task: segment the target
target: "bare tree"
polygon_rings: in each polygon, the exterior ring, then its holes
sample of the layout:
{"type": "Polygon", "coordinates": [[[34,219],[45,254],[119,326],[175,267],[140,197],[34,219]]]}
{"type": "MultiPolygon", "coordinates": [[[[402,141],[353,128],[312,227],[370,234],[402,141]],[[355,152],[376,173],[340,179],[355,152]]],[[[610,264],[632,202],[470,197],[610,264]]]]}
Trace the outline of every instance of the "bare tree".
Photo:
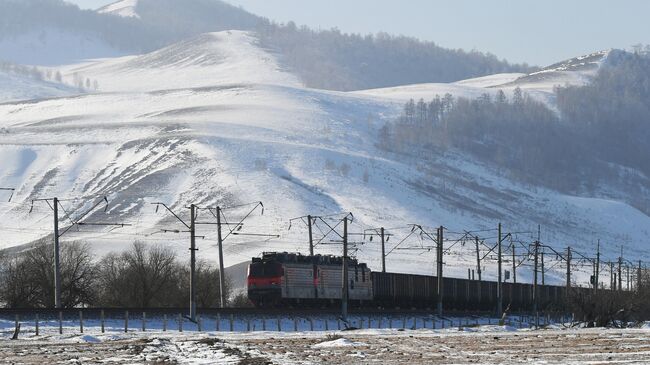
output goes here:
{"type": "MultiPolygon", "coordinates": [[[[6,259],[3,266],[0,296],[7,307],[54,307],[54,274],[53,246],[46,238],[39,241],[30,249],[6,259]]],[[[74,307],[82,305],[91,305],[94,301],[94,290],[97,272],[94,267],[89,247],[85,244],[80,242],[74,242],[61,245],[61,260],[62,306],[67,307],[74,307]]]]}
{"type": "Polygon", "coordinates": [[[141,242],[135,242],[130,250],[118,255],[110,254],[100,262],[100,280],[102,291],[100,299],[101,304],[109,306],[145,307],[164,306],[176,306],[180,304],[180,269],[176,261],[175,254],[168,248],[161,246],[148,246],[141,242]]]}

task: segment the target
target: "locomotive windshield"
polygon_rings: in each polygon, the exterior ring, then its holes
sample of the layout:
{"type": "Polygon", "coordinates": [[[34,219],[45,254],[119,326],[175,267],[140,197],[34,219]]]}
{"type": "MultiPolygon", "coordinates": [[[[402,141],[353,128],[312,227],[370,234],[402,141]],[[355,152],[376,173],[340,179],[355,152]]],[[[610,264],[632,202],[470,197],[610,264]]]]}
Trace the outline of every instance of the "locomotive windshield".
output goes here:
{"type": "Polygon", "coordinates": [[[277,277],[282,275],[282,268],[281,264],[274,262],[258,262],[250,264],[249,269],[249,275],[252,277],[277,277]]]}

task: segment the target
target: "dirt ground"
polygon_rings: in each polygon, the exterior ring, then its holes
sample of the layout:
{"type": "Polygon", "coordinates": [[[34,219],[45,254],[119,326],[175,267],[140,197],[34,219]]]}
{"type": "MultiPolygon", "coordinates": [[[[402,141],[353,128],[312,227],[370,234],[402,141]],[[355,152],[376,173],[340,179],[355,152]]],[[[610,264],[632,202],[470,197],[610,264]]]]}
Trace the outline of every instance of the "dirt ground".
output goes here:
{"type": "Polygon", "coordinates": [[[5,364],[231,364],[251,365],[274,364],[392,364],[408,365],[429,364],[515,364],[519,363],[548,364],[592,364],[627,363],[650,364],[650,330],[616,330],[612,329],[512,331],[493,329],[466,329],[465,331],[389,330],[339,332],[335,333],[275,333],[235,334],[213,333],[174,335],[159,333],[136,334],[124,336],[79,336],[0,341],[0,363],[5,364]]]}

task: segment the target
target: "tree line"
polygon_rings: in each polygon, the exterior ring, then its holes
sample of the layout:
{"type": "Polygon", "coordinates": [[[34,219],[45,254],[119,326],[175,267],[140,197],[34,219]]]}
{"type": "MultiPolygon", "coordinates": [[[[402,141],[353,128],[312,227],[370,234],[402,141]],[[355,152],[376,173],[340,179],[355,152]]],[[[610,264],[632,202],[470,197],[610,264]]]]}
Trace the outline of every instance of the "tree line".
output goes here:
{"type": "Polygon", "coordinates": [[[557,110],[552,110],[547,105],[532,98],[517,88],[509,99],[502,90],[473,99],[448,95],[436,96],[430,101],[410,101],[405,104],[402,114],[395,120],[383,126],[378,132],[378,143],[381,148],[426,160],[450,149],[467,153],[484,162],[505,169],[512,177],[525,182],[549,187],[563,192],[589,195],[600,194],[625,200],[642,211],[650,214],[650,199],[647,193],[650,189],[650,121],[650,58],[647,54],[612,51],[596,76],[586,86],[566,86],[556,87],[557,110]]]}
{"type": "MultiPolygon", "coordinates": [[[[186,307],[189,303],[189,265],[180,262],[172,250],[162,245],[150,245],[135,241],[128,250],[120,253],[110,253],[98,260],[92,253],[88,244],[81,242],[73,242],[60,245],[61,305],[66,308],[81,307],[127,307],[136,308],[159,307],[186,307]]],[[[25,251],[16,254],[0,256],[0,305],[9,308],[54,308],[54,258],[52,240],[42,239],[25,251]]],[[[196,282],[197,304],[199,308],[217,307],[220,299],[219,279],[220,271],[205,261],[197,261],[196,270],[196,282]]],[[[227,299],[231,291],[230,282],[226,280],[227,299]]]]}

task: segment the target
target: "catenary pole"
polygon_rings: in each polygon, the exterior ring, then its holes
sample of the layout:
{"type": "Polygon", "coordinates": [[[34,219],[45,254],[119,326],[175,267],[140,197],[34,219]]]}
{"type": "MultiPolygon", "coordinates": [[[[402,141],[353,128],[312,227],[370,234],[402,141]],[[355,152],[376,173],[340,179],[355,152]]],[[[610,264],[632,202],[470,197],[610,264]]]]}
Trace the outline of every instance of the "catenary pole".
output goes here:
{"type": "Polygon", "coordinates": [[[225,308],[227,305],[225,289],[225,275],[223,253],[222,223],[221,222],[221,209],[218,205],[216,208],[217,230],[218,249],[219,259],[219,276],[220,298],[220,304],[221,308],[225,308]]]}
{"type": "Polygon", "coordinates": [[[348,226],[348,216],[344,217],[343,234],[343,240],[342,277],[342,291],[341,312],[342,320],[347,322],[348,314],[348,294],[349,296],[348,287],[348,226]]]}
{"type": "Polygon", "coordinates": [[[437,250],[437,290],[438,296],[437,311],[439,316],[442,316],[443,312],[443,296],[444,292],[443,269],[443,245],[444,239],[443,232],[443,228],[444,227],[440,226],[437,231],[437,241],[438,241],[436,246],[437,250]]]}
{"type": "Polygon", "coordinates": [[[571,285],[571,262],[572,258],[571,247],[567,247],[567,257],[566,261],[567,261],[566,282],[566,296],[568,299],[568,295],[570,291],[571,285]]]}
{"type": "Polygon", "coordinates": [[[498,248],[497,252],[498,258],[498,267],[497,284],[496,282],[497,290],[497,294],[496,292],[497,300],[497,315],[500,319],[503,311],[502,294],[502,226],[500,222],[498,225],[498,242],[497,244],[498,248]]]}
{"type": "Polygon", "coordinates": [[[196,322],[196,253],[196,222],[196,207],[193,203],[190,206],[190,319],[192,322],[196,322]]]}
{"type": "Polygon", "coordinates": [[[381,227],[380,230],[381,240],[381,244],[382,264],[382,272],[386,273],[386,264],[385,245],[385,231],[384,227],[381,227]]]}
{"type": "Polygon", "coordinates": [[[56,196],[53,199],[54,223],[54,275],[55,297],[55,308],[60,309],[61,307],[61,286],[60,253],[60,243],[59,241],[60,237],[58,220],[59,222],[58,213],[59,200],[56,196]]]}

